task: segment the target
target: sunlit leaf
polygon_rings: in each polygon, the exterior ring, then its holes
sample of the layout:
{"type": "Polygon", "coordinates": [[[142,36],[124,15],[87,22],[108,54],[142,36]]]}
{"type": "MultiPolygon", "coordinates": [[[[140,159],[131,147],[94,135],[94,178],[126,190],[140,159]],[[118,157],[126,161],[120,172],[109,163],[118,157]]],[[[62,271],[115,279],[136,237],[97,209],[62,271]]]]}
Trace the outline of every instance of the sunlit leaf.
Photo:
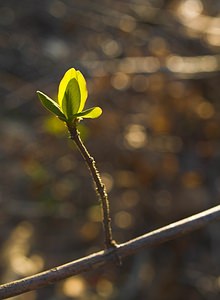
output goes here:
{"type": "Polygon", "coordinates": [[[94,107],[83,111],[82,112],[77,114],[76,116],[78,117],[87,118],[93,118],[91,119],[99,117],[102,113],[102,109],[99,107],[94,107]]]}
{"type": "Polygon", "coordinates": [[[64,96],[65,92],[70,81],[70,80],[74,78],[77,79],[77,73],[75,69],[73,67],[66,72],[60,82],[58,90],[58,102],[60,106],[61,107],[62,107],[62,103],[64,96]]]}
{"type": "Polygon", "coordinates": [[[61,120],[71,122],[77,118],[97,118],[102,114],[102,110],[98,107],[94,107],[83,111],[87,97],[88,97],[88,93],[86,85],[86,81],[84,77],[80,71],[70,68],[64,75],[60,82],[58,90],[58,103],[57,103],[46,95],[41,92],[38,92],[38,95],[43,105],[50,111],[59,117],[61,120]]]}
{"type": "Polygon", "coordinates": [[[78,112],[80,104],[80,94],[79,85],[76,79],[74,78],[72,78],[69,82],[66,88],[62,102],[62,110],[68,119],[78,112]]]}
{"type": "Polygon", "coordinates": [[[80,71],[77,71],[77,78],[79,85],[80,92],[81,96],[81,99],[79,108],[78,112],[81,112],[83,109],[85,105],[86,100],[88,96],[87,86],[86,85],[86,81],[84,77],[80,71]]]}
{"type": "Polygon", "coordinates": [[[40,100],[44,107],[57,116],[61,119],[64,120],[66,119],[64,114],[62,113],[58,104],[53,100],[45,94],[39,91],[37,91],[37,94],[40,100]]]}

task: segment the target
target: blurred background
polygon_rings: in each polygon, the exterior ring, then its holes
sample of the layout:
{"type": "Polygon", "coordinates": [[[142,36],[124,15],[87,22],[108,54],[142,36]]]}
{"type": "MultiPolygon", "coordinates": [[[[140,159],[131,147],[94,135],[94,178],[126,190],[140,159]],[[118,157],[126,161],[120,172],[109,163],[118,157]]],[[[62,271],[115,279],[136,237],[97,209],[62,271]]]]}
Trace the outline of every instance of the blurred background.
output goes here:
{"type": "MultiPolygon", "coordinates": [[[[103,115],[97,120],[84,121],[80,126],[82,136],[98,167],[109,194],[114,238],[120,243],[154,229],[219,204],[220,193],[220,1],[216,0],[116,0],[91,1],[87,0],[48,0],[30,1],[0,0],[0,86],[1,104],[0,117],[0,207],[0,279],[2,284],[70,261],[103,249],[103,234],[100,219],[100,209],[90,176],[81,156],[70,140],[63,124],[42,107],[36,95],[36,90],[41,90],[55,99],[59,82],[66,70],[73,66],[81,71],[87,79],[89,92],[88,107],[98,105],[103,108],[103,115]]],[[[220,246],[219,223],[215,223],[199,231],[179,239],[151,249],[147,249],[123,261],[122,267],[112,265],[107,268],[67,279],[55,285],[12,298],[26,300],[51,299],[61,300],[72,299],[181,300],[219,299],[220,287],[220,246]]]]}

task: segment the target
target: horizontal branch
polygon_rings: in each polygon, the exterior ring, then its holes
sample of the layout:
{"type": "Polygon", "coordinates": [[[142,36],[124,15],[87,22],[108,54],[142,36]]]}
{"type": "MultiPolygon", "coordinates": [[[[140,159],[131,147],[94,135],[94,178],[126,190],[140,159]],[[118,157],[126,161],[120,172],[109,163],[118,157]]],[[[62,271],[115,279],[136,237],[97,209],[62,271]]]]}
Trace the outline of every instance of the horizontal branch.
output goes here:
{"type": "Polygon", "coordinates": [[[209,223],[220,218],[220,205],[176,222],[133,239],[122,244],[117,245],[117,248],[114,248],[98,252],[66,264],[54,268],[38,274],[6,284],[0,286],[0,299],[7,299],[7,298],[40,288],[59,281],[68,277],[99,268],[111,262],[117,262],[118,258],[122,259],[139,251],[144,248],[151,247],[179,237],[203,227],[209,223]]]}

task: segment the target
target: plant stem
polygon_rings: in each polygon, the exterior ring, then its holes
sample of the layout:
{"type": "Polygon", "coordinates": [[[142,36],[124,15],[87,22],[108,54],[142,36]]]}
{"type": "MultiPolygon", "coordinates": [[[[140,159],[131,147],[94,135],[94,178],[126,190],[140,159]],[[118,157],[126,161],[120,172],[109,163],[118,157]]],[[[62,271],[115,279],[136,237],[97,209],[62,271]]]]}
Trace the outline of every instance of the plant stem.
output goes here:
{"type": "Polygon", "coordinates": [[[111,222],[109,204],[108,196],[106,190],[105,186],[101,179],[99,172],[98,172],[94,158],[90,155],[82,140],[81,141],[80,132],[77,130],[76,123],[72,124],[67,123],[67,126],[70,134],[70,138],[74,141],[77,146],[87,165],[90,171],[96,187],[96,191],[101,201],[103,225],[104,232],[105,238],[105,246],[107,249],[112,247],[116,247],[116,242],[113,240],[112,235],[111,222]]]}

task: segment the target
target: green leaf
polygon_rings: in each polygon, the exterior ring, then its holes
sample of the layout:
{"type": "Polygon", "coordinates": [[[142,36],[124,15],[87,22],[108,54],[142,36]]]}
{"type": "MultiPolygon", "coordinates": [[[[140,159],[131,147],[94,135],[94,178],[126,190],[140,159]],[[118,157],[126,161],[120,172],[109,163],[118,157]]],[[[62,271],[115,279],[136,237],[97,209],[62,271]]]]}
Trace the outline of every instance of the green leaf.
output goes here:
{"type": "Polygon", "coordinates": [[[79,84],[75,78],[72,78],[69,82],[66,88],[62,102],[62,110],[66,117],[69,119],[75,114],[78,112],[80,104],[80,98],[81,100],[80,93],[79,84]]]}
{"type": "Polygon", "coordinates": [[[77,118],[95,118],[99,117],[102,113],[102,109],[99,107],[94,107],[83,111],[87,99],[88,93],[85,78],[79,70],[75,70],[74,68],[70,68],[64,75],[60,82],[58,90],[58,103],[53,100],[43,93],[38,91],[38,96],[45,107],[50,111],[56,115],[62,120],[66,122],[71,122],[77,118]]]}
{"type": "Polygon", "coordinates": [[[65,116],[61,111],[59,105],[53,100],[45,94],[39,91],[37,91],[37,94],[43,106],[48,110],[60,118],[60,119],[65,121],[66,120],[65,116]]]}
{"type": "Polygon", "coordinates": [[[74,117],[89,118],[93,119],[94,118],[98,118],[102,113],[102,109],[99,107],[92,107],[92,108],[85,110],[75,115],[74,116],[74,117]]]}
{"type": "Polygon", "coordinates": [[[81,97],[80,106],[78,111],[81,112],[83,109],[88,96],[88,92],[86,84],[86,81],[84,77],[81,72],[77,70],[76,72],[77,74],[77,79],[79,86],[81,97]]]}
{"type": "Polygon", "coordinates": [[[76,79],[77,77],[77,73],[75,69],[74,68],[70,68],[64,75],[60,82],[58,90],[58,102],[60,106],[61,107],[62,107],[62,103],[66,89],[67,89],[67,85],[69,84],[70,80],[74,78],[76,79]]]}

